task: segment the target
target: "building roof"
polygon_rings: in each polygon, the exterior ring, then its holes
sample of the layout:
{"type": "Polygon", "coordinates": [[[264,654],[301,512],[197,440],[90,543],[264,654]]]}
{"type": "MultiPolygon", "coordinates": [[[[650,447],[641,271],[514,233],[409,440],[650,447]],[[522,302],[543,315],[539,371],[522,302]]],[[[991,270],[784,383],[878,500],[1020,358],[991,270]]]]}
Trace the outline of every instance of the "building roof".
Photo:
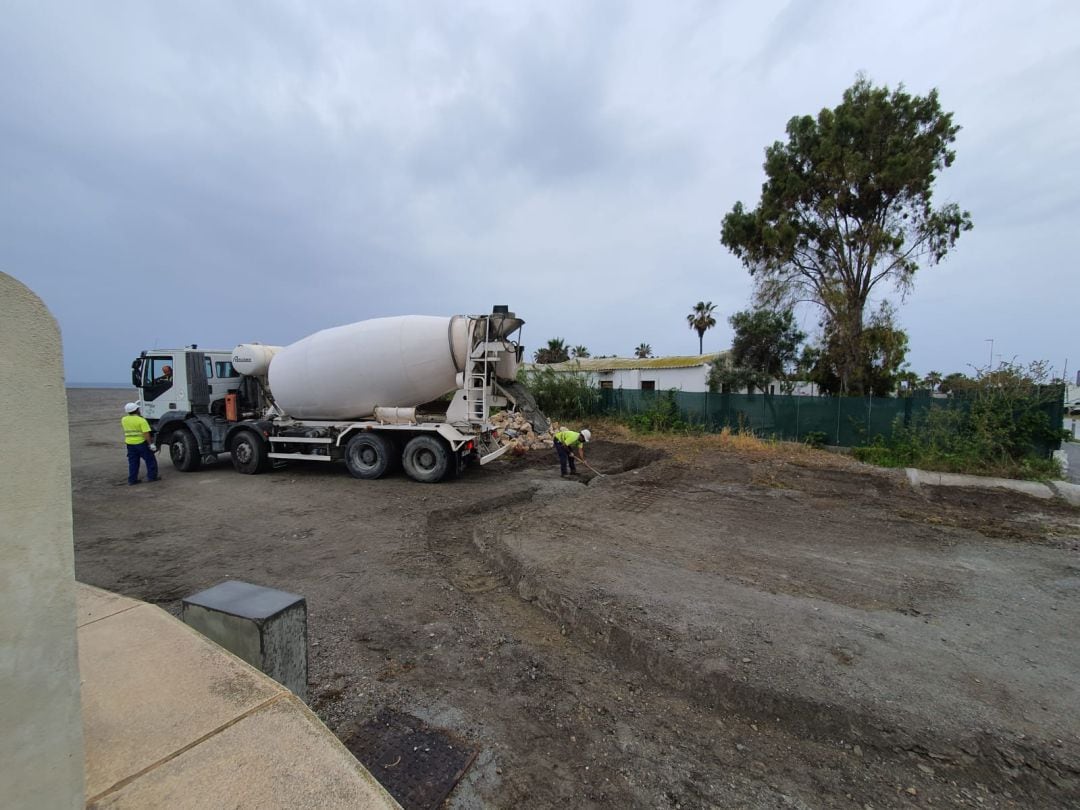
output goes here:
{"type": "Polygon", "coordinates": [[[626,358],[612,357],[575,359],[560,363],[546,364],[530,364],[531,369],[549,368],[555,372],[570,371],[605,372],[609,371],[624,370],[684,369],[712,365],[719,358],[728,353],[723,352],[705,355],[675,356],[648,358],[626,358]]]}

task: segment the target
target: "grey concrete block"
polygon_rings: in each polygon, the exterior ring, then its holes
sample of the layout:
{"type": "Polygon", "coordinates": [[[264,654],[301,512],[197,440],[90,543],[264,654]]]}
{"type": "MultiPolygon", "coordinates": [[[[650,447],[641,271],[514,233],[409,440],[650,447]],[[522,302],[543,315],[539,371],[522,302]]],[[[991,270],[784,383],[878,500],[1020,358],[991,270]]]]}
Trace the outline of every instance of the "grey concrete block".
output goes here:
{"type": "Polygon", "coordinates": [[[238,581],[227,581],[183,599],[181,617],[184,622],[286,687],[300,698],[306,701],[307,685],[307,630],[305,598],[295,594],[238,581]]]}
{"type": "Polygon", "coordinates": [[[1055,492],[1060,497],[1073,506],[1080,506],[1080,484],[1073,483],[1062,481],[1052,481],[1048,484],[1055,492]]]}
{"type": "Polygon", "coordinates": [[[1047,485],[1039,482],[960,474],[926,471],[906,467],[907,478],[913,487],[924,485],[932,486],[969,487],[983,489],[1004,489],[1043,499],[1053,499],[1054,491],[1047,485]]]}

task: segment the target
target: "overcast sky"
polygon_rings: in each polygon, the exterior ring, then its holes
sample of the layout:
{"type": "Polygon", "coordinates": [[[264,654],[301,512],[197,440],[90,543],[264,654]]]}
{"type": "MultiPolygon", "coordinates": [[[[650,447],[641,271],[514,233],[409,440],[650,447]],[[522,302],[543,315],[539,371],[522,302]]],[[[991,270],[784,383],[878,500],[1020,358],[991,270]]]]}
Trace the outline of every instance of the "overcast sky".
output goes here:
{"type": "MultiPolygon", "coordinates": [[[[943,264],[921,271],[897,319],[910,335],[912,369],[968,372],[994,355],[1080,367],[1075,236],[1080,225],[1080,4],[1073,2],[788,2],[720,3],[146,2],[6,2],[0,34],[0,267],[40,294],[62,325],[69,382],[123,382],[139,349],[189,344],[226,348],[250,340],[284,344],[328,326],[384,315],[482,313],[503,302],[525,319],[530,352],[556,335],[599,354],[629,355],[643,341],[658,354],[696,354],[699,341],[685,319],[698,299],[716,303],[719,324],[705,336],[706,351],[730,346],[729,315],[750,305],[751,277],[719,241],[722,218],[737,201],[757,205],[765,146],[783,137],[787,119],[837,105],[860,70],[873,81],[922,95],[934,87],[960,127],[956,162],[938,180],[935,202],[958,202],[976,223],[943,264]]],[[[814,331],[819,316],[809,309],[798,314],[805,330],[814,331]]]]}

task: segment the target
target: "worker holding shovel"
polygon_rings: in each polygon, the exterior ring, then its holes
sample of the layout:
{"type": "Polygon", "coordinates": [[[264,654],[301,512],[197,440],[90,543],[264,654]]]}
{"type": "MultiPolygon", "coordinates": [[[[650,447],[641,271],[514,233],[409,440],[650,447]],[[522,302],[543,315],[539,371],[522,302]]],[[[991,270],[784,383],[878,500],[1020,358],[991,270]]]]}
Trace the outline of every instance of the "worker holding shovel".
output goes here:
{"type": "Polygon", "coordinates": [[[563,429],[554,434],[553,443],[559,458],[561,472],[562,476],[577,474],[574,453],[576,447],[578,458],[585,463],[584,444],[591,440],[591,434],[588,429],[584,429],[579,432],[563,429]]]}

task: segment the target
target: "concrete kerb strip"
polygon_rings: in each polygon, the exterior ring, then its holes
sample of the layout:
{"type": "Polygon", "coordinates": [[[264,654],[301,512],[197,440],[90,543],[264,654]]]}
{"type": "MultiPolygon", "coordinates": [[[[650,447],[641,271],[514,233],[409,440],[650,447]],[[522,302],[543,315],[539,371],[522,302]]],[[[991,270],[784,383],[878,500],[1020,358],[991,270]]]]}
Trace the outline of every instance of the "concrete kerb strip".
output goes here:
{"type": "Polygon", "coordinates": [[[87,807],[104,810],[165,806],[187,809],[220,805],[224,796],[239,806],[309,808],[343,807],[388,810],[401,807],[316,716],[286,688],[156,606],[80,584],[77,595],[78,639],[85,723],[87,807]]]}
{"type": "Polygon", "coordinates": [[[1078,484],[1062,481],[1052,481],[1048,483],[1058,496],[1073,506],[1080,507],[1080,484],[1078,484]]]}
{"type": "Polygon", "coordinates": [[[1073,506],[1080,506],[1080,485],[1059,481],[1044,483],[1029,481],[926,471],[906,467],[905,472],[912,487],[917,489],[921,486],[943,486],[1009,490],[1037,498],[1047,500],[1058,497],[1073,506]]]}

